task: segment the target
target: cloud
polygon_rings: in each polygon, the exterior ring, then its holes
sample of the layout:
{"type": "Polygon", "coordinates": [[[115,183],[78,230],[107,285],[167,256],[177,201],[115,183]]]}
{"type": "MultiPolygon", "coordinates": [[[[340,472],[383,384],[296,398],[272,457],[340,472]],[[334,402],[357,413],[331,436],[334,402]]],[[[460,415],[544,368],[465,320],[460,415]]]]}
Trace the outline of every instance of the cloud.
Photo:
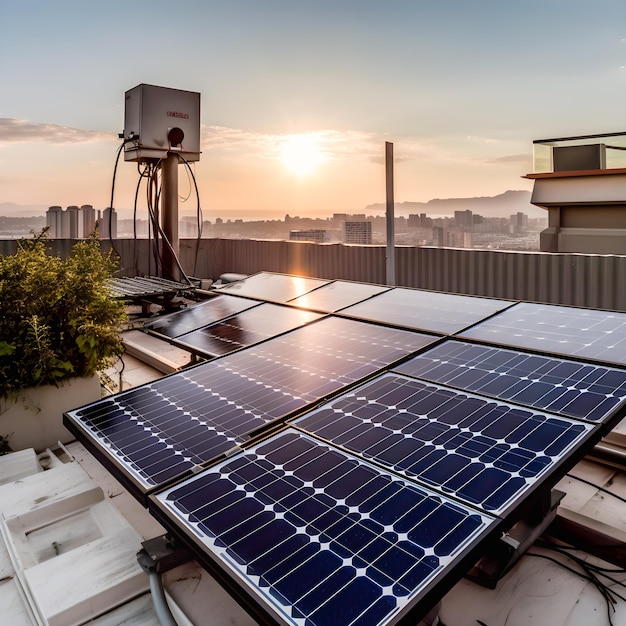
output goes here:
{"type": "Polygon", "coordinates": [[[203,152],[218,151],[225,155],[253,157],[267,159],[280,159],[285,144],[299,135],[315,142],[326,161],[341,161],[353,159],[367,160],[384,159],[384,142],[386,138],[378,134],[361,131],[320,130],[293,134],[269,134],[217,126],[203,126],[201,130],[203,152]]]}
{"type": "Polygon", "coordinates": [[[487,163],[500,164],[527,164],[532,163],[532,155],[528,153],[521,153],[519,154],[505,155],[500,157],[494,158],[486,161],[487,163]]]}
{"type": "Polygon", "coordinates": [[[0,143],[34,143],[41,142],[61,144],[71,144],[90,143],[98,141],[109,141],[116,138],[115,133],[79,129],[55,124],[35,123],[25,120],[13,118],[0,118],[0,143]]]}

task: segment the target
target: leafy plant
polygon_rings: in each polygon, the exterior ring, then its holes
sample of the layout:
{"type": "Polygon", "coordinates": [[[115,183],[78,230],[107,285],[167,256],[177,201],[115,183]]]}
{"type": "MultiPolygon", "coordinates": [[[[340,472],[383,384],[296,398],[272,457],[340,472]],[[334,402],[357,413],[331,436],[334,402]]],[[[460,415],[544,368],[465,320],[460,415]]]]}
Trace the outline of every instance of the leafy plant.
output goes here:
{"type": "Polygon", "coordinates": [[[124,351],[117,332],[125,318],[123,301],[111,298],[108,284],[116,265],[111,255],[103,255],[96,237],[75,243],[66,260],[47,254],[45,231],[27,240],[20,240],[15,255],[0,256],[0,396],[5,397],[23,388],[45,384],[56,384],[67,378],[89,376],[104,368],[124,351]]]}

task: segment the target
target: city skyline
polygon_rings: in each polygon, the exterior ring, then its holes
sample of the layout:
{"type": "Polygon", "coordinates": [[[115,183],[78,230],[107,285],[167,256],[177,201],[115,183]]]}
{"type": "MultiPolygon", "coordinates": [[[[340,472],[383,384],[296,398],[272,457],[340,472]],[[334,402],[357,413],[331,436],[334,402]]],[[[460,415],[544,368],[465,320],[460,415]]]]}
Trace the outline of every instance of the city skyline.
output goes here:
{"type": "MultiPolygon", "coordinates": [[[[73,1],[12,3],[0,0],[0,76],[4,84],[0,105],[0,203],[109,206],[115,158],[123,128],[124,92],[141,82],[201,92],[201,160],[194,166],[204,217],[291,213],[305,216],[338,212],[359,212],[369,204],[384,201],[384,141],[394,143],[396,202],[493,195],[532,186],[521,177],[532,170],[532,140],[542,137],[620,131],[626,82],[626,6],[620,2],[601,0],[597,3],[534,0],[511,4],[492,1],[435,3],[398,1],[288,2],[278,0],[187,3],[183,9],[162,1],[89,5],[73,1]]],[[[119,161],[114,207],[131,207],[137,181],[136,165],[119,161]]],[[[180,167],[181,214],[195,212],[194,184],[180,167]]]]}

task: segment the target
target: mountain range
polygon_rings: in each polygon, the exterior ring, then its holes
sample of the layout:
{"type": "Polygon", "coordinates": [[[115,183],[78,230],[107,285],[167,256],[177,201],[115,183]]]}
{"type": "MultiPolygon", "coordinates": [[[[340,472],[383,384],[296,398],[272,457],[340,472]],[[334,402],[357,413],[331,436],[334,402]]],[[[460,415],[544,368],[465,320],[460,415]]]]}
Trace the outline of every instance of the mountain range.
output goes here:
{"type": "MultiPolygon", "coordinates": [[[[526,213],[531,218],[547,217],[547,212],[543,209],[530,204],[531,192],[523,190],[510,190],[495,196],[462,198],[434,199],[427,202],[395,202],[395,214],[404,216],[423,213],[429,216],[453,216],[455,211],[469,210],[484,217],[507,217],[518,212],[526,213]]],[[[380,214],[385,214],[385,203],[369,204],[365,209],[365,215],[380,214]]]]}

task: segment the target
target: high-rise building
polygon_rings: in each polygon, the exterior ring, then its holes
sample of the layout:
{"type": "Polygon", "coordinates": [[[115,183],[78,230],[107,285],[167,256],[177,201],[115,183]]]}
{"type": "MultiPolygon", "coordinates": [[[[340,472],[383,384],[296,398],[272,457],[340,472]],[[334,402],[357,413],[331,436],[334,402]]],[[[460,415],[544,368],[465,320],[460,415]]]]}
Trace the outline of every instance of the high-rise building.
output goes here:
{"type": "Polygon", "coordinates": [[[117,238],[117,214],[113,208],[106,208],[103,212],[102,217],[99,221],[98,228],[99,226],[99,233],[101,238],[117,238]]]}
{"type": "Polygon", "coordinates": [[[433,229],[433,246],[442,247],[445,245],[444,240],[444,228],[440,226],[434,226],[433,229]]]}
{"type": "Polygon", "coordinates": [[[64,226],[63,231],[63,238],[76,239],[80,238],[79,225],[79,221],[80,209],[77,205],[68,206],[63,216],[63,222],[64,226]]]}
{"type": "Polygon", "coordinates": [[[465,230],[471,230],[473,225],[473,215],[471,210],[465,210],[461,211],[454,211],[454,217],[455,223],[458,228],[465,230]]]}
{"type": "Polygon", "coordinates": [[[96,228],[96,213],[94,207],[91,205],[81,205],[82,223],[82,237],[87,238],[91,236],[94,232],[96,228]]]}
{"type": "Polygon", "coordinates": [[[342,223],[342,239],[344,243],[359,244],[372,244],[372,225],[371,221],[346,221],[342,223]]]}
{"type": "Polygon", "coordinates": [[[46,213],[46,225],[48,228],[48,236],[53,239],[62,237],[62,230],[63,210],[61,206],[50,206],[46,213]]]}

